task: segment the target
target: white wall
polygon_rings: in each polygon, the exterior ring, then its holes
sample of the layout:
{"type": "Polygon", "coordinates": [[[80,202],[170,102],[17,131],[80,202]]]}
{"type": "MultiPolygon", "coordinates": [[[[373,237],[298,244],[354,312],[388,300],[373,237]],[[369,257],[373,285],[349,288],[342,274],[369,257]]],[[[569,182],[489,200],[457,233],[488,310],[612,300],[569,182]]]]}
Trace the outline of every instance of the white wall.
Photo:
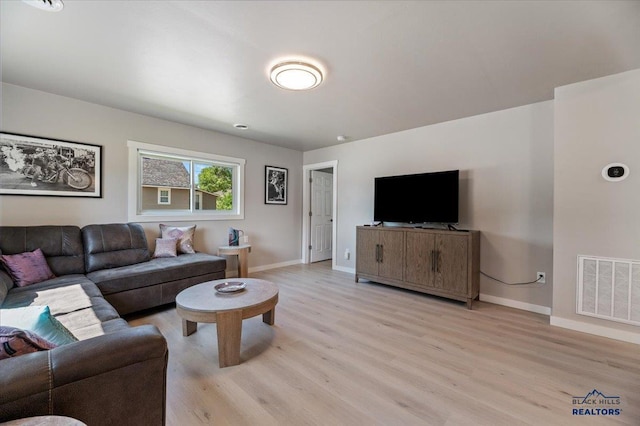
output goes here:
{"type": "MultiPolygon", "coordinates": [[[[127,140],[170,146],[246,159],[245,176],[245,220],[233,221],[207,221],[187,222],[197,224],[195,246],[197,250],[216,253],[218,245],[226,244],[228,227],[243,229],[249,237],[253,248],[249,258],[249,268],[300,261],[302,186],[302,152],[268,145],[246,139],[197,128],[3,83],[2,96],[1,129],[5,132],[94,144],[103,146],[104,187],[102,199],[25,196],[0,196],[0,225],[72,224],[80,226],[92,223],[127,222],[127,140]],[[264,175],[265,165],[289,168],[288,205],[264,205],[264,175]]],[[[158,223],[144,223],[149,240],[158,236],[158,223]]]]}
{"type": "Polygon", "coordinates": [[[640,69],[557,88],[555,92],[554,271],[553,315],[552,324],[640,343],[639,327],[583,316],[576,314],[576,287],[577,255],[587,255],[640,260],[640,69]],[[601,169],[612,162],[623,162],[631,168],[627,180],[615,183],[605,181],[601,176],[601,169]]]}
{"type": "MultiPolygon", "coordinates": [[[[455,169],[462,170],[460,227],[481,230],[481,269],[506,281],[534,280],[536,271],[547,271],[547,285],[541,286],[508,287],[481,276],[481,292],[483,299],[541,312],[553,305],[553,324],[637,342],[638,328],[575,314],[576,259],[578,253],[640,260],[640,201],[638,194],[640,163],[640,69],[629,72],[558,88],[555,101],[543,102],[302,153],[210,131],[2,83],[2,107],[0,127],[2,131],[102,145],[104,158],[104,199],[10,196],[0,196],[0,225],[85,224],[127,221],[127,139],[237,157],[246,158],[245,221],[197,222],[196,249],[213,252],[226,241],[229,225],[246,231],[254,247],[250,259],[250,267],[256,269],[299,261],[300,255],[302,212],[302,165],[338,160],[337,267],[353,271],[355,264],[355,226],[372,221],[374,176],[455,169]],[[289,168],[289,204],[285,206],[264,205],[264,165],[289,168]],[[599,176],[603,165],[619,161],[631,166],[630,178],[620,183],[607,183],[599,176]],[[347,247],[354,254],[349,261],[341,257],[347,247]]],[[[157,233],[157,223],[144,224],[150,239],[157,233]]]]}
{"type": "Polygon", "coordinates": [[[355,227],[370,222],[373,214],[373,181],[376,176],[427,172],[454,169],[461,169],[460,228],[481,230],[481,270],[508,282],[535,281],[537,271],[547,272],[547,284],[531,286],[506,286],[481,276],[480,298],[549,314],[552,301],[553,215],[553,102],[549,101],[419,128],[304,153],[304,165],[338,160],[337,264],[342,270],[355,268],[355,227]],[[350,260],[344,260],[342,254],[348,248],[354,255],[350,260]]]}

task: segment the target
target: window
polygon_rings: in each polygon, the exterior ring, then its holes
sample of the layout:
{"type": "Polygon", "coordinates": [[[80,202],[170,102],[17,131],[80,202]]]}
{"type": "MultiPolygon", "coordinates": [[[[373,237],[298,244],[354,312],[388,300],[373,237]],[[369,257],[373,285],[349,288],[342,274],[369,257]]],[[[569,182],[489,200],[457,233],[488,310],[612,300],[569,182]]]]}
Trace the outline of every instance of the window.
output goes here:
{"type": "Polygon", "coordinates": [[[170,205],[171,203],[171,189],[169,188],[159,188],[157,189],[158,193],[158,199],[157,203],[160,205],[170,205]]]}
{"type": "Polygon", "coordinates": [[[244,166],[245,160],[241,159],[129,141],[129,219],[133,221],[216,220],[243,219],[244,166]]]}

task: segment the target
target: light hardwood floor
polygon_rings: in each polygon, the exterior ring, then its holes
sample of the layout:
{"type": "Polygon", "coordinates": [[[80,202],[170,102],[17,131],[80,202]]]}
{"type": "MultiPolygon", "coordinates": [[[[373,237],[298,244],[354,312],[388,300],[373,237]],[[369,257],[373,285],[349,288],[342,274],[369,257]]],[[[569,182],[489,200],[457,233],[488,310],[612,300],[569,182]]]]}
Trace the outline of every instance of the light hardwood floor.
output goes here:
{"type": "Polygon", "coordinates": [[[471,312],[463,304],[368,282],[355,283],[351,274],[331,270],[329,261],[311,265],[296,265],[250,275],[277,283],[281,292],[273,327],[262,322],[262,316],[244,320],[240,365],[219,369],[215,324],[199,324],[197,333],[183,338],[180,319],[173,307],[126,318],[134,325],[154,323],[168,339],[169,359],[167,386],[167,425],[174,426],[209,424],[222,425],[503,425],[640,424],[640,346],[550,326],[546,316],[476,301],[471,312]],[[607,396],[620,396],[620,416],[572,416],[573,396],[584,396],[595,388],[607,396]]]}

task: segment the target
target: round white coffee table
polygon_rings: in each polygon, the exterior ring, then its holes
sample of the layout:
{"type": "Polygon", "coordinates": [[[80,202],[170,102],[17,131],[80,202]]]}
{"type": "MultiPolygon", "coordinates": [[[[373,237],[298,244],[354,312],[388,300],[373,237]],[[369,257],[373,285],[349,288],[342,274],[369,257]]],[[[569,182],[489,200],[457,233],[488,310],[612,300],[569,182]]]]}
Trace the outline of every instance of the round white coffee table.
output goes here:
{"type": "Polygon", "coordinates": [[[182,326],[183,336],[188,336],[197,331],[197,323],[217,323],[217,332],[219,363],[220,368],[240,364],[240,352],[242,325],[242,320],[262,314],[264,322],[270,325],[274,325],[275,315],[275,307],[278,301],[278,288],[273,282],[257,279],[243,278],[241,279],[225,279],[206,282],[185,289],[176,296],[176,309],[178,314],[182,319],[182,326]],[[246,288],[242,291],[231,293],[218,293],[214,287],[218,284],[232,281],[240,281],[246,283],[246,288]]]}

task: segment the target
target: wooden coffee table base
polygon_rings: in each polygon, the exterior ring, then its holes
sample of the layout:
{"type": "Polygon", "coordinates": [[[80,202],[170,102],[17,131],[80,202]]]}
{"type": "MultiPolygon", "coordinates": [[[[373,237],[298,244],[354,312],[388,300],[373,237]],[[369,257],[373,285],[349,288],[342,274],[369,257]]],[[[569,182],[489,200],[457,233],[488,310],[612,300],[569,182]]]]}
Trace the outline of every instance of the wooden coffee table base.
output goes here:
{"type": "Polygon", "coordinates": [[[221,280],[205,283],[192,287],[180,293],[176,299],[176,307],[178,315],[182,318],[182,328],[183,336],[188,336],[196,332],[198,322],[217,324],[217,331],[219,366],[224,367],[240,364],[240,354],[242,327],[242,320],[262,314],[264,323],[273,325],[275,321],[275,309],[278,299],[278,291],[276,285],[267,281],[251,279],[243,279],[247,284],[246,294],[239,293],[220,296],[213,294],[209,294],[211,305],[210,311],[198,306],[203,301],[203,290],[210,293],[210,289],[217,283],[225,281],[221,280]],[[204,287],[198,289],[199,285],[204,287]]]}

